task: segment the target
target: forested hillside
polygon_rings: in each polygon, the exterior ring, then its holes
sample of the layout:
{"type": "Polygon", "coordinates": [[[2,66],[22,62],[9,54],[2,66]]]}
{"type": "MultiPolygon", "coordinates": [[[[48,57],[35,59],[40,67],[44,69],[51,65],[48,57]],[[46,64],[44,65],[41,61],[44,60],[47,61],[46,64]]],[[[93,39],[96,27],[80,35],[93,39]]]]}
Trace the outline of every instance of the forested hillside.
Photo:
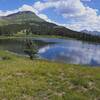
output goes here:
{"type": "Polygon", "coordinates": [[[59,26],[55,24],[47,22],[40,18],[34,13],[29,11],[23,11],[25,12],[20,12],[13,14],[3,17],[0,18],[0,35],[4,35],[9,36],[17,34],[20,32],[26,35],[33,35],[31,34],[40,35],[52,35],[65,37],[74,38],[80,40],[94,42],[100,42],[100,38],[99,36],[95,36],[90,34],[85,34],[87,33],[73,31],[62,26],[59,26]]]}

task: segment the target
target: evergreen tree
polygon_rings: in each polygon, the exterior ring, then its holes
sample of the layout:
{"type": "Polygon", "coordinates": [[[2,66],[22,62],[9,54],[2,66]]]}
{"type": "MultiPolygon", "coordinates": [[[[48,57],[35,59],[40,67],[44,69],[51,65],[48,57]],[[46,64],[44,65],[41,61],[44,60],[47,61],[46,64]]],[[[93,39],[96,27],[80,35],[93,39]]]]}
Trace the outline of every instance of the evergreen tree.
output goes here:
{"type": "Polygon", "coordinates": [[[32,59],[36,58],[37,51],[37,47],[35,43],[33,43],[33,41],[29,39],[27,39],[25,43],[25,48],[24,52],[29,55],[31,60],[34,60],[32,59]]]}

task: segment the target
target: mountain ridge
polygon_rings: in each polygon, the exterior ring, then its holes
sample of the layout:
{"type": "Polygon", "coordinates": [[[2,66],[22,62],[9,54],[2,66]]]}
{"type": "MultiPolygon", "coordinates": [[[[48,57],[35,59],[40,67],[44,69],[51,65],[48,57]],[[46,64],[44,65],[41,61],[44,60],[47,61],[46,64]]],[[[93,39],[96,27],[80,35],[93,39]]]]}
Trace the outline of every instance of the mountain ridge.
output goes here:
{"type": "Polygon", "coordinates": [[[99,35],[100,37],[100,32],[98,31],[93,31],[84,30],[80,31],[88,34],[97,35],[99,35]]]}
{"type": "Polygon", "coordinates": [[[19,12],[0,18],[0,35],[12,35],[20,33],[18,32],[23,32],[28,35],[31,33],[31,34],[38,35],[49,35],[49,36],[53,35],[58,36],[67,37],[79,40],[94,42],[98,41],[99,43],[100,41],[100,37],[85,33],[86,32],[80,32],[74,31],[63,26],[56,25],[55,23],[51,23],[44,20],[39,17],[34,13],[30,11],[22,11],[24,12],[19,12]]]}
{"type": "Polygon", "coordinates": [[[0,21],[4,20],[5,22],[5,24],[0,24],[2,25],[15,24],[17,24],[21,22],[19,21],[24,21],[22,22],[27,21],[31,21],[44,22],[44,20],[40,18],[34,13],[30,11],[24,11],[22,12],[21,10],[20,12],[14,13],[6,16],[2,16],[0,19],[0,21]]]}

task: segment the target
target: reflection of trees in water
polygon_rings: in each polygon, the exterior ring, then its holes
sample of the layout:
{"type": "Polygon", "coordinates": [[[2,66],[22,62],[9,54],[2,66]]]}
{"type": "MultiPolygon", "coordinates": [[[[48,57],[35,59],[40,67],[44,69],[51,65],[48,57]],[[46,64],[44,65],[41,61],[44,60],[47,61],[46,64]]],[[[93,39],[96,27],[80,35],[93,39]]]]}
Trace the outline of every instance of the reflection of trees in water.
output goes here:
{"type": "Polygon", "coordinates": [[[36,55],[38,51],[36,43],[29,39],[28,38],[25,42],[25,47],[24,52],[30,56],[30,59],[32,59],[36,58],[36,55]]]}

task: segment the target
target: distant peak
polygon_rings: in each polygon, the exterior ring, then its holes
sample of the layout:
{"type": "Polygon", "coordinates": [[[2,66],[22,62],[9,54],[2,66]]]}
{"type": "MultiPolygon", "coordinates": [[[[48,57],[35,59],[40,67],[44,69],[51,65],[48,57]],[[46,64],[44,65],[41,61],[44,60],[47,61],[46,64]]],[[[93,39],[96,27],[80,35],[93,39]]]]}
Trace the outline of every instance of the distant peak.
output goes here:
{"type": "Polygon", "coordinates": [[[24,13],[29,14],[27,13],[32,14],[36,14],[34,12],[30,11],[20,11],[17,13],[24,13]]]}
{"type": "Polygon", "coordinates": [[[100,35],[100,31],[93,31],[85,30],[80,31],[88,34],[96,35],[100,35]]]}
{"type": "Polygon", "coordinates": [[[8,17],[16,15],[25,14],[36,14],[34,12],[30,11],[20,11],[6,16],[4,17],[8,17]]]}

